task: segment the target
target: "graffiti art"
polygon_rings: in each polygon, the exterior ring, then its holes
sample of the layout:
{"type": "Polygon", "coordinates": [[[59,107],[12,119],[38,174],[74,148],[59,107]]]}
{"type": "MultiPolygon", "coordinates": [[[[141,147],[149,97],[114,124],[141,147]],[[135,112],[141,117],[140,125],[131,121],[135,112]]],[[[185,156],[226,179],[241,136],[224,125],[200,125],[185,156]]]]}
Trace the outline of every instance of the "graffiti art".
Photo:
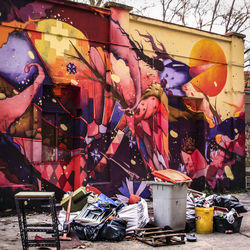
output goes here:
{"type": "Polygon", "coordinates": [[[232,190],[244,187],[244,157],[245,153],[244,94],[225,93],[230,83],[227,55],[220,44],[213,39],[197,37],[185,58],[175,56],[168,47],[168,38],[156,36],[145,29],[141,30],[131,24],[130,30],[134,30],[133,36],[124,22],[128,11],[119,8],[103,9],[68,2],[63,4],[59,1],[13,0],[0,0],[0,185],[1,193],[9,194],[21,190],[54,190],[59,198],[66,192],[87,184],[95,186],[107,195],[128,196],[133,193],[146,197],[151,196],[147,180],[153,180],[152,171],[170,168],[178,170],[190,176],[193,180],[191,187],[201,190],[208,189],[232,190]]]}

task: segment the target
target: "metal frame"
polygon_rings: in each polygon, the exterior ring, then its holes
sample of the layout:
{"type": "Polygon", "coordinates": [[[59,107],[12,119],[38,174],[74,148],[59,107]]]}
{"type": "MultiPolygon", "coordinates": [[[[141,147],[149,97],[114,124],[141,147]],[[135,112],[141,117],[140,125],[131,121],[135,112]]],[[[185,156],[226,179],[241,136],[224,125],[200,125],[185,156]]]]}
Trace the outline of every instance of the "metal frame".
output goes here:
{"type": "Polygon", "coordinates": [[[15,195],[15,201],[18,219],[19,225],[22,244],[23,249],[26,250],[30,247],[36,247],[34,246],[43,247],[56,247],[57,250],[60,250],[60,244],[58,227],[58,223],[56,211],[55,206],[55,197],[54,192],[20,192],[15,195]],[[28,201],[34,200],[32,201],[44,200],[49,202],[51,215],[52,219],[52,224],[29,224],[27,223],[25,207],[24,202],[30,200],[28,201]],[[40,240],[29,240],[28,236],[28,232],[42,232],[51,233],[55,236],[52,238],[40,240]],[[43,196],[39,196],[40,193],[43,196]]]}

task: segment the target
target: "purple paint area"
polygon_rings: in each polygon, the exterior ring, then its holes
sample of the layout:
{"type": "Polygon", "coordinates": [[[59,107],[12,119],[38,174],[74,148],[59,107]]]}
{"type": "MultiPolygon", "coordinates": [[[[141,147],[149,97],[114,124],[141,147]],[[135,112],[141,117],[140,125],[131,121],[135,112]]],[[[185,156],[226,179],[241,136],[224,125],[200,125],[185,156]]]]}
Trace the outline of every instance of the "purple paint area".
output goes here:
{"type": "Polygon", "coordinates": [[[38,2],[34,1],[33,3],[30,3],[23,7],[19,9],[19,15],[24,22],[25,20],[25,22],[29,20],[29,18],[36,20],[37,19],[41,19],[46,17],[47,16],[46,11],[54,6],[51,4],[38,2]]]}
{"type": "Polygon", "coordinates": [[[27,74],[24,70],[27,65],[31,63],[37,63],[41,64],[41,63],[35,51],[26,36],[25,32],[17,31],[13,31],[9,36],[8,42],[0,48],[0,57],[6,60],[0,60],[0,76],[10,83],[14,88],[20,92],[26,88],[31,85],[36,77],[36,71],[37,71],[36,67],[31,67],[30,71],[27,74]]]}

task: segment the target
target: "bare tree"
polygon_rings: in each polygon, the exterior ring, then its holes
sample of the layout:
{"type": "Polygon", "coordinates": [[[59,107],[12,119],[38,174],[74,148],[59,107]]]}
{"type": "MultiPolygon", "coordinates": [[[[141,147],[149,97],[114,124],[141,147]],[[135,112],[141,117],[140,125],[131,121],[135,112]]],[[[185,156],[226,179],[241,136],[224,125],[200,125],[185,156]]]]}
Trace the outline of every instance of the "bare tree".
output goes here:
{"type": "Polygon", "coordinates": [[[176,21],[174,22],[179,22],[184,25],[186,24],[186,18],[188,15],[188,14],[191,9],[191,5],[189,0],[159,0],[162,10],[162,20],[164,21],[171,22],[176,21]]]}
{"type": "Polygon", "coordinates": [[[185,26],[190,26],[195,28],[207,30],[212,31],[219,26],[223,26],[226,33],[230,31],[239,32],[237,33],[243,32],[250,27],[249,19],[250,15],[250,2],[247,0],[238,1],[234,0],[223,1],[219,0],[158,0],[162,10],[162,20],[164,21],[173,22],[181,24],[185,26]],[[195,19],[195,22],[192,21],[195,19]]]}
{"type": "MultiPolygon", "coordinates": [[[[224,23],[225,27],[225,32],[234,31],[234,32],[238,32],[240,33],[245,31],[250,28],[250,20],[249,22],[250,14],[250,2],[246,0],[240,2],[243,4],[237,6],[236,3],[239,3],[234,0],[233,0],[231,4],[230,9],[224,14],[223,19],[222,26],[224,23]]],[[[228,7],[230,6],[226,6],[224,7],[228,7]]],[[[224,4],[226,4],[225,1],[224,4]]]]}
{"type": "Polygon", "coordinates": [[[209,30],[211,32],[213,25],[213,24],[216,20],[218,17],[217,13],[220,1],[221,0],[216,0],[214,4],[213,13],[212,15],[211,22],[209,30]]]}

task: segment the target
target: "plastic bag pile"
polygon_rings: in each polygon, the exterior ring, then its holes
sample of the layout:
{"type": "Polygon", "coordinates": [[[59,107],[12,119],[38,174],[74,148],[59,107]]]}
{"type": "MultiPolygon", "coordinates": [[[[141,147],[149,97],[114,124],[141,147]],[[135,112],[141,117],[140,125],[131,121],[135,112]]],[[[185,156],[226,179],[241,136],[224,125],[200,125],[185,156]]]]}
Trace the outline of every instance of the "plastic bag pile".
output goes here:
{"type": "MultiPolygon", "coordinates": [[[[133,204],[126,203],[116,198],[112,199],[100,192],[92,189],[91,191],[86,187],[82,187],[73,192],[71,206],[69,221],[72,229],[81,240],[97,241],[97,240],[120,241],[124,239],[126,233],[132,232],[136,229],[145,226],[149,221],[148,208],[145,200],[137,196],[133,196],[130,200],[133,204]]],[[[69,200],[69,195],[66,195],[61,202],[61,204],[64,209],[59,212],[59,230],[62,230],[65,221],[67,208],[69,200]]]]}

